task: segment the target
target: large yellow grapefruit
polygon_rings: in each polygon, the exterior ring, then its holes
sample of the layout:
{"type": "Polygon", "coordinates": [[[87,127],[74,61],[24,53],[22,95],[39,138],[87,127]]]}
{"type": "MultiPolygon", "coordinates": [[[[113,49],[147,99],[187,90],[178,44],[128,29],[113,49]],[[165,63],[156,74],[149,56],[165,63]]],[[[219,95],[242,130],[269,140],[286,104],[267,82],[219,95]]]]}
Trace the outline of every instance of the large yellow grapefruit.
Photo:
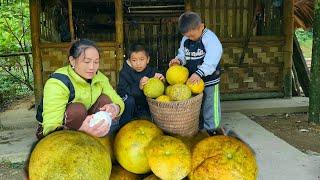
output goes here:
{"type": "Polygon", "coordinates": [[[195,147],[193,151],[192,158],[192,170],[188,177],[192,180],[215,179],[242,180],[255,180],[257,177],[257,165],[256,160],[254,154],[251,150],[246,144],[235,138],[227,136],[222,135],[218,135],[204,139],[198,143],[195,147]]]}
{"type": "Polygon", "coordinates": [[[156,99],[157,101],[164,102],[170,102],[171,100],[171,98],[167,95],[162,95],[157,98],[156,99]]]}
{"type": "Polygon", "coordinates": [[[163,94],[164,92],[164,84],[160,79],[156,78],[150,78],[144,86],[143,89],[143,93],[144,91],[145,96],[152,98],[156,98],[163,94]]]}
{"type": "Polygon", "coordinates": [[[202,93],[205,87],[204,82],[202,79],[197,83],[193,83],[193,84],[189,81],[186,82],[186,85],[190,88],[192,93],[194,94],[198,94],[202,93]]]}
{"type": "Polygon", "coordinates": [[[187,176],[191,169],[191,153],[187,146],[179,139],[169,136],[159,136],[154,138],[146,148],[146,153],[148,160],[150,166],[153,173],[157,176],[162,179],[182,179],[187,176]]]}
{"type": "Polygon", "coordinates": [[[106,148],[110,155],[112,162],[116,160],[115,159],[113,152],[113,147],[112,147],[114,136],[104,136],[106,137],[102,137],[98,138],[97,136],[98,141],[106,148]]]}
{"type": "Polygon", "coordinates": [[[93,179],[100,180],[109,179],[112,165],[109,153],[105,147],[95,138],[82,132],[64,130],[62,131],[58,131],[51,134],[42,139],[35,147],[32,152],[29,164],[29,179],[35,180],[40,179],[70,179],[74,180],[87,179],[93,179]]]}
{"type": "Polygon", "coordinates": [[[162,134],[162,132],[156,125],[149,121],[145,120],[136,120],[128,123],[120,129],[115,138],[114,146],[114,150],[115,156],[118,161],[122,167],[131,172],[138,174],[143,174],[149,172],[150,170],[145,152],[145,148],[149,143],[154,138],[162,134]]]}
{"type": "Polygon", "coordinates": [[[169,68],[166,73],[166,78],[167,82],[171,85],[178,84],[183,84],[187,81],[189,74],[189,72],[187,68],[183,66],[179,65],[174,65],[169,68]]]}
{"type": "Polygon", "coordinates": [[[188,85],[182,84],[176,84],[171,87],[169,92],[169,96],[172,100],[177,101],[185,100],[190,98],[192,94],[190,88],[186,86],[188,85]]]}

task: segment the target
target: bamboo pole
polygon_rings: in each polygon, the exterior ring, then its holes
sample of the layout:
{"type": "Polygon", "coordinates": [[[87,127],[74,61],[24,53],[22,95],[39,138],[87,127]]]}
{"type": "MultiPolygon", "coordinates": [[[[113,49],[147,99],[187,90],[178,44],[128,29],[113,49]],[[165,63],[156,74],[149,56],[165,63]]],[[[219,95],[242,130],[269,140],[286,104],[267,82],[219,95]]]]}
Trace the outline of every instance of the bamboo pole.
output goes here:
{"type": "Polygon", "coordinates": [[[191,11],[191,0],[185,0],[185,11],[191,11]]]}
{"type": "Polygon", "coordinates": [[[71,41],[74,40],[75,36],[74,31],[73,21],[72,10],[73,9],[72,6],[72,0],[68,0],[68,12],[69,26],[71,37],[71,41]]]}
{"type": "Polygon", "coordinates": [[[283,73],[284,93],[284,97],[287,98],[291,98],[292,96],[292,76],[291,72],[292,66],[293,44],[294,26],[294,17],[293,4],[293,0],[285,0],[284,3],[284,24],[284,28],[285,44],[283,48],[284,54],[284,66],[283,73]]]}
{"type": "Polygon", "coordinates": [[[39,0],[29,0],[30,18],[31,33],[32,49],[33,62],[34,76],[34,86],[35,102],[37,106],[40,102],[40,99],[42,95],[43,91],[43,87],[42,68],[42,62],[40,48],[39,44],[40,44],[40,18],[39,10],[40,4],[39,0]]]}
{"type": "Polygon", "coordinates": [[[118,82],[119,70],[120,72],[120,67],[122,67],[124,51],[123,48],[124,39],[123,28],[123,13],[122,8],[123,10],[122,4],[122,0],[115,0],[115,19],[116,37],[116,41],[117,45],[116,50],[116,70],[117,68],[116,74],[116,78],[118,82]]]}

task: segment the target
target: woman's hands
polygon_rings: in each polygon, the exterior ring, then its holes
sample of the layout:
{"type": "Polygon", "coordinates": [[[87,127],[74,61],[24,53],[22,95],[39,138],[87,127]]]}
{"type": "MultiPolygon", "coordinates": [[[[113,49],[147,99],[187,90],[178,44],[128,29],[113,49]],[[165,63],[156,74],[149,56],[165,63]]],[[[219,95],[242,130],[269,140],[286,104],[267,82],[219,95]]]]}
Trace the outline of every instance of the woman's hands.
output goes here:
{"type": "MultiPolygon", "coordinates": [[[[104,120],[91,127],[90,126],[89,124],[93,117],[93,115],[88,115],[84,121],[79,129],[79,131],[83,131],[93,136],[98,137],[102,137],[106,135],[109,132],[111,124],[104,120]]],[[[108,112],[113,120],[116,118],[120,111],[120,106],[112,103],[110,104],[106,104],[98,110],[108,112]]]]}
{"type": "Polygon", "coordinates": [[[113,120],[116,118],[114,117],[117,117],[120,112],[120,108],[119,105],[112,103],[108,104],[107,104],[101,107],[99,110],[102,111],[108,112],[113,120]]]}
{"type": "Polygon", "coordinates": [[[87,133],[93,136],[98,137],[102,137],[106,135],[109,131],[110,130],[110,126],[107,121],[101,121],[92,127],[89,126],[89,124],[93,117],[93,115],[88,115],[84,121],[79,129],[79,131],[82,131],[87,133]]]}

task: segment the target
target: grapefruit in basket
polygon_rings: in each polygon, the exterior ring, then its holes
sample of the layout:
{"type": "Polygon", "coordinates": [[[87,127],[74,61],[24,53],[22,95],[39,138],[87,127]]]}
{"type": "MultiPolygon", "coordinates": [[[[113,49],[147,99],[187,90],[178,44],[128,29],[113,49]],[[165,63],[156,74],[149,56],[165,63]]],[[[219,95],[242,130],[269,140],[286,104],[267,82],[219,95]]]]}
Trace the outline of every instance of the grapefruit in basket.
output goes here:
{"type": "Polygon", "coordinates": [[[159,136],[154,138],[146,148],[146,153],[148,160],[150,166],[153,173],[161,179],[182,179],[187,176],[191,169],[191,153],[188,147],[179,139],[169,136],[159,136]]]}
{"type": "Polygon", "coordinates": [[[235,138],[229,136],[219,135],[217,136],[209,137],[200,141],[193,149],[192,158],[192,169],[189,175],[190,180],[199,179],[199,180],[206,179],[217,179],[240,180],[255,180],[257,177],[257,165],[256,160],[254,154],[251,150],[246,144],[235,138]]]}
{"type": "Polygon", "coordinates": [[[186,85],[190,88],[192,93],[195,94],[199,94],[203,92],[205,85],[204,86],[204,82],[202,79],[197,83],[193,83],[193,84],[189,81],[186,82],[186,85]]]}
{"type": "Polygon", "coordinates": [[[144,85],[143,90],[144,94],[148,97],[152,98],[156,98],[158,97],[164,93],[164,85],[163,83],[160,79],[156,78],[149,78],[146,84],[144,85]]]}
{"type": "Polygon", "coordinates": [[[170,85],[166,87],[165,90],[165,95],[169,95],[170,91],[171,91],[172,85],[170,85]]]}
{"type": "Polygon", "coordinates": [[[166,78],[167,82],[171,85],[178,84],[183,84],[187,81],[189,74],[189,72],[187,68],[183,66],[179,65],[174,65],[169,68],[166,73],[166,78]]]}
{"type": "Polygon", "coordinates": [[[159,96],[156,100],[162,102],[170,102],[171,100],[171,98],[167,95],[163,95],[159,96]]]}
{"type": "Polygon", "coordinates": [[[185,100],[190,98],[192,94],[190,89],[187,85],[183,84],[176,84],[172,86],[169,92],[169,95],[172,100],[177,101],[185,100]]]}
{"type": "Polygon", "coordinates": [[[151,122],[146,120],[136,120],[128,123],[120,129],[115,138],[114,145],[114,149],[115,157],[122,167],[131,172],[138,174],[143,174],[149,172],[150,170],[145,152],[145,147],[150,143],[152,139],[158,136],[163,134],[161,130],[157,126],[151,122]]]}
{"type": "Polygon", "coordinates": [[[80,131],[72,131],[64,130],[55,132],[45,137],[36,145],[31,154],[29,165],[29,179],[71,179],[75,180],[80,179],[109,179],[112,165],[108,150],[95,138],[80,131]]]}

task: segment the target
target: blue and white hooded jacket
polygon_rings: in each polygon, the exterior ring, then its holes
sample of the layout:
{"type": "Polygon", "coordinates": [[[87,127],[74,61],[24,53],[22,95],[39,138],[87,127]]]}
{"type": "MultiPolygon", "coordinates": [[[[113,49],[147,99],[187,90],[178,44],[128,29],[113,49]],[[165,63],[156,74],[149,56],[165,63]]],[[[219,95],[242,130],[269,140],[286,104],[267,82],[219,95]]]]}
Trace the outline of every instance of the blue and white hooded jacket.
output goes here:
{"type": "Polygon", "coordinates": [[[223,52],[222,45],[215,34],[209,29],[205,28],[202,33],[201,37],[197,41],[193,41],[189,39],[185,36],[182,38],[176,59],[179,59],[181,64],[188,68],[190,75],[194,73],[198,74],[204,81],[206,87],[220,83],[220,73],[221,75],[220,66],[220,60],[223,52]]]}

